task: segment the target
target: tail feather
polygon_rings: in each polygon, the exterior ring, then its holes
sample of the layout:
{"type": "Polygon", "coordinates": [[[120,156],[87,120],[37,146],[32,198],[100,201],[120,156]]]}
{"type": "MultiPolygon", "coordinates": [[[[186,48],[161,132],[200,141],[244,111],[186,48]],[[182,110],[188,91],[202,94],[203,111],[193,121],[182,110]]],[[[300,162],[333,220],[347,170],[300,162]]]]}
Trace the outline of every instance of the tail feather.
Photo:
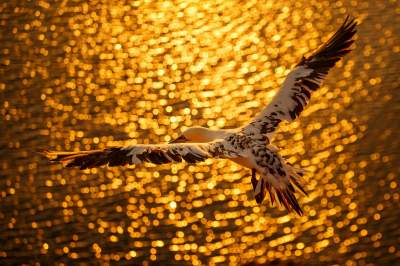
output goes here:
{"type": "Polygon", "coordinates": [[[295,211],[298,215],[302,216],[303,215],[303,211],[298,202],[293,192],[292,192],[288,189],[275,189],[275,192],[278,198],[280,204],[284,206],[287,210],[288,212],[295,211]]]}
{"type": "Polygon", "coordinates": [[[308,193],[307,193],[299,182],[294,176],[290,176],[290,180],[295,186],[295,187],[303,193],[303,195],[308,196],[308,193]]]}
{"type": "Polygon", "coordinates": [[[266,187],[269,194],[270,195],[271,205],[274,205],[276,198],[275,200],[275,195],[272,190],[271,184],[269,183],[267,183],[267,187],[266,187]]]}
{"type": "Polygon", "coordinates": [[[295,167],[287,163],[286,164],[286,168],[288,171],[290,183],[288,184],[293,184],[297,189],[303,193],[303,195],[308,196],[308,194],[304,189],[300,183],[300,180],[302,180],[304,175],[307,171],[306,170],[295,167]]]}
{"type": "MultiPolygon", "coordinates": [[[[308,196],[307,192],[304,189],[298,180],[304,175],[305,171],[294,167],[287,164],[285,169],[288,174],[288,178],[283,177],[277,178],[273,177],[275,182],[271,182],[266,178],[264,183],[264,178],[260,178],[258,181],[257,186],[262,187],[256,190],[255,191],[255,196],[257,203],[261,203],[266,195],[266,191],[268,191],[269,196],[272,207],[275,203],[278,203],[286,208],[288,212],[295,211],[298,215],[303,216],[303,211],[299,204],[295,195],[295,191],[299,191],[304,195],[308,196]]],[[[254,188],[256,183],[253,183],[254,188]]]]}

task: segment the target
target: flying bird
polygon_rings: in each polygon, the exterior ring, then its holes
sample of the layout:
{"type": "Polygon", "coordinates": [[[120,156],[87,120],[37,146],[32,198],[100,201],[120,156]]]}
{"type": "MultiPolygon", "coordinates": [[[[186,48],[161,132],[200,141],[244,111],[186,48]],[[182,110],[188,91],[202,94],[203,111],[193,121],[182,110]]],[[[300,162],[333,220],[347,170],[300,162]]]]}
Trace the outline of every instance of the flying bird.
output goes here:
{"type": "Polygon", "coordinates": [[[202,127],[192,127],[184,130],[178,138],[167,144],[134,145],[117,147],[111,147],[100,150],[69,152],[46,151],[42,153],[50,160],[63,163],[67,167],[77,167],[84,169],[106,165],[111,166],[118,166],[148,162],[160,164],[185,161],[189,163],[195,163],[203,161],[209,158],[222,158],[229,159],[251,170],[252,174],[251,181],[257,203],[262,203],[268,192],[271,203],[278,202],[286,208],[289,212],[294,211],[299,215],[304,214],[295,195],[296,190],[308,195],[300,183],[303,171],[291,165],[278,153],[279,149],[271,143],[273,135],[280,123],[285,120],[290,122],[297,118],[309,102],[312,92],[318,89],[331,68],[345,55],[351,51],[350,47],[353,42],[357,24],[354,19],[347,17],[343,24],[331,38],[317,50],[308,57],[303,57],[287,76],[279,91],[268,105],[253,119],[247,125],[234,129],[228,129],[214,130],[202,127]]]}

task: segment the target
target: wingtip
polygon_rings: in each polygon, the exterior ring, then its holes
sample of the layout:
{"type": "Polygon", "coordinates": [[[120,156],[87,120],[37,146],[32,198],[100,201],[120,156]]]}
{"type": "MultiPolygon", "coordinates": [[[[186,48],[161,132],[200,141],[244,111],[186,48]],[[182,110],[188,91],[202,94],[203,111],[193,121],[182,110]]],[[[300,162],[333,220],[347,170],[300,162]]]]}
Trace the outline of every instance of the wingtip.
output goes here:
{"type": "Polygon", "coordinates": [[[356,27],[358,24],[358,22],[355,17],[351,15],[347,15],[345,20],[342,25],[342,28],[347,31],[354,31],[355,34],[356,30],[357,32],[356,27]]]}
{"type": "Polygon", "coordinates": [[[61,152],[53,151],[46,149],[38,149],[37,148],[36,153],[52,162],[57,162],[62,161],[65,156],[71,154],[68,152],[61,152]]]}
{"type": "Polygon", "coordinates": [[[36,149],[34,152],[37,154],[50,160],[52,159],[52,152],[46,149],[36,149]]]}

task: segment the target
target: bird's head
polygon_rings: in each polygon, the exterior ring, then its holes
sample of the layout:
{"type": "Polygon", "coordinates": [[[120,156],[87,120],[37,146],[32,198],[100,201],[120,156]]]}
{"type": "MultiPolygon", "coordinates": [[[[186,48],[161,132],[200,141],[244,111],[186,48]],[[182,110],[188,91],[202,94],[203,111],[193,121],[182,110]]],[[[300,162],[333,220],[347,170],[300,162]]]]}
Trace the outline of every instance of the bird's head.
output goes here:
{"type": "Polygon", "coordinates": [[[212,131],[206,128],[202,127],[191,127],[184,130],[179,137],[169,142],[172,143],[182,143],[193,142],[197,143],[206,142],[212,140],[212,131]]]}

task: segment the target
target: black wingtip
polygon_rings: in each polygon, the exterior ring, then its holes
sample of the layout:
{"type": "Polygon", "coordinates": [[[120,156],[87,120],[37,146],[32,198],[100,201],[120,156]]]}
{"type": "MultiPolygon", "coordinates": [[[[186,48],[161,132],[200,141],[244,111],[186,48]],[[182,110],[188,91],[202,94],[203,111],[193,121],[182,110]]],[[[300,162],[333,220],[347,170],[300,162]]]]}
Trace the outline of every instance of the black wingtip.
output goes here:
{"type": "Polygon", "coordinates": [[[45,149],[35,149],[33,152],[38,155],[43,156],[41,157],[46,157],[47,159],[47,155],[49,151],[45,149]]]}
{"type": "Polygon", "coordinates": [[[343,25],[350,25],[354,24],[356,25],[358,24],[355,17],[349,14],[346,17],[344,22],[343,25]]]}
{"type": "Polygon", "coordinates": [[[323,70],[327,71],[331,68],[345,55],[351,51],[350,47],[354,42],[353,38],[357,31],[356,26],[359,24],[353,16],[347,15],[343,23],[333,35],[318,49],[309,56],[307,57],[303,57],[297,66],[304,64],[314,68],[318,68],[322,71],[323,70]]]}
{"type": "Polygon", "coordinates": [[[306,63],[309,67],[316,68],[327,71],[331,68],[343,57],[352,50],[351,46],[354,42],[353,38],[357,31],[356,27],[358,22],[352,16],[348,15],[342,24],[336,32],[331,36],[329,40],[325,42],[322,46],[309,57],[299,63],[301,64],[306,63]]]}
{"type": "Polygon", "coordinates": [[[355,18],[349,15],[348,15],[345,20],[343,24],[342,25],[342,30],[350,35],[350,37],[349,39],[353,37],[357,31],[356,27],[358,24],[358,23],[355,18]]]}
{"type": "Polygon", "coordinates": [[[58,156],[57,152],[51,151],[47,149],[36,149],[34,152],[42,157],[43,157],[52,162],[56,161],[58,160],[58,156]]]}

